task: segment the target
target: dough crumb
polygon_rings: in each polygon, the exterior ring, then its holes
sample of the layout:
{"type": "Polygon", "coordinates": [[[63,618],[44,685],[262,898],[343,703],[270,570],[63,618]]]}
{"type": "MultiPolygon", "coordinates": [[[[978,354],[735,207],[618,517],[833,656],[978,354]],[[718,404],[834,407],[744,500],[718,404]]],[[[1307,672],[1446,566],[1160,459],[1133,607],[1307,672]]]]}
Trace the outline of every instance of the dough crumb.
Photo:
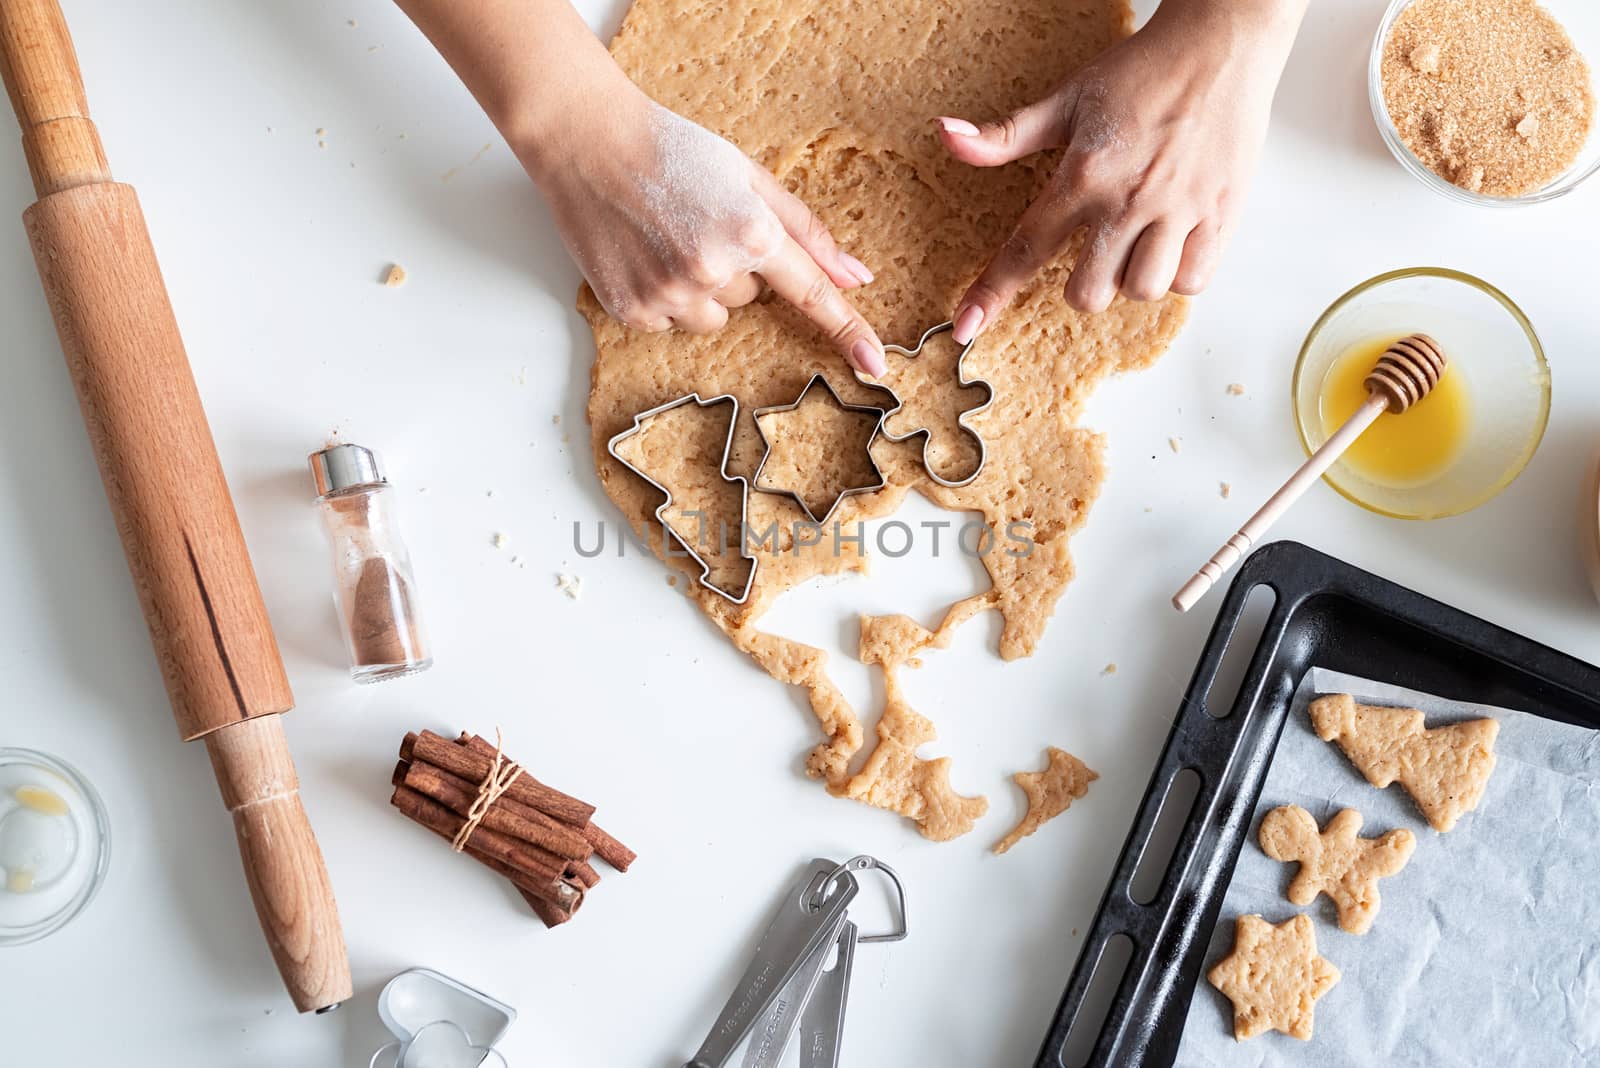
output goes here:
{"type": "Polygon", "coordinates": [[[1179,438],[1175,437],[1169,437],[1168,442],[1170,449],[1175,455],[1181,452],[1181,443],[1179,438]]]}
{"type": "Polygon", "coordinates": [[[556,580],[556,587],[571,600],[577,601],[581,593],[581,578],[567,573],[558,573],[556,580]]]}
{"type": "Polygon", "coordinates": [[[1019,772],[1012,777],[1026,795],[1028,804],[1027,812],[1015,828],[993,848],[996,855],[1003,854],[1024,837],[1032,835],[1046,822],[1066,811],[1074,801],[1083,798],[1092,782],[1100,777],[1074,755],[1055,747],[1048,747],[1046,768],[1039,772],[1019,772]]]}
{"type": "Polygon", "coordinates": [[[315,136],[319,138],[326,138],[327,134],[327,128],[320,127],[315,130],[315,136]]]}
{"type": "Polygon", "coordinates": [[[492,544],[497,549],[505,549],[509,543],[509,539],[507,535],[501,532],[496,532],[492,538],[492,544]]]}
{"type": "Polygon", "coordinates": [[[1222,499],[1229,499],[1231,496],[1231,484],[1225,481],[1220,483],[1219,488],[1219,492],[1222,499]]]}
{"type": "Polygon", "coordinates": [[[1235,382],[1228,385],[1227,390],[1228,394],[1234,396],[1243,396],[1245,393],[1245,388],[1243,384],[1235,382]]]}
{"type": "Polygon", "coordinates": [[[1118,668],[1116,663],[1112,662],[1105,665],[1101,672],[1101,676],[1107,676],[1116,675],[1118,668]]]}
{"type": "Polygon", "coordinates": [[[389,288],[396,288],[404,284],[408,277],[407,273],[404,268],[397,264],[392,263],[386,270],[383,279],[383,284],[389,288]]]}
{"type": "Polygon", "coordinates": [[[347,20],[347,26],[350,28],[356,28],[358,24],[357,20],[353,18],[347,20]]]}

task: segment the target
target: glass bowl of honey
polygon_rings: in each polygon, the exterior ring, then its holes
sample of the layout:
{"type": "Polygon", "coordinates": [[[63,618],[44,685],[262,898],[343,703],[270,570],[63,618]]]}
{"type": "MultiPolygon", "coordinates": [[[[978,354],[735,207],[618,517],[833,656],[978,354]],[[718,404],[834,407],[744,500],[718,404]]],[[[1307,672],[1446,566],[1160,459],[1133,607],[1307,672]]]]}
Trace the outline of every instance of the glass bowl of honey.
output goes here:
{"type": "Polygon", "coordinates": [[[1292,402],[1299,434],[1308,454],[1320,446],[1367,398],[1364,380],[1390,343],[1418,332],[1435,338],[1448,360],[1447,370],[1434,390],[1403,414],[1384,413],[1324,476],[1333,489],[1366,509],[1400,519],[1431,519],[1461,514],[1489,501],[1513,481],[1531,459],[1544,435],[1550,409],[1551,379],[1542,346],[1526,314],[1500,290],[1469,274],[1444,268],[1419,267],[1387,272],[1361,283],[1338,298],[1313,325],[1301,349],[1292,381],[1292,402]]]}

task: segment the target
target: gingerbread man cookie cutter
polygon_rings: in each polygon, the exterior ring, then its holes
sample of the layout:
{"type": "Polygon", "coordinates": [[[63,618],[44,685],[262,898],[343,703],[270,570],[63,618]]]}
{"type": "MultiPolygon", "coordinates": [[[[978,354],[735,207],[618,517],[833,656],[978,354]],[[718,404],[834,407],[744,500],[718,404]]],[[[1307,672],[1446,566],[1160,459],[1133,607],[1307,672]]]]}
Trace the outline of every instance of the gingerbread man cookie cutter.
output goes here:
{"type": "Polygon", "coordinates": [[[871,445],[884,430],[885,421],[889,413],[879,406],[848,403],[842,400],[823,374],[814,374],[794,402],[753,409],[752,414],[766,449],[750,481],[750,487],[759,492],[790,497],[814,524],[826,524],[846,497],[878,491],[888,486],[888,480],[871,454],[871,445]],[[793,489],[775,485],[763,485],[763,473],[772,452],[772,444],[762,424],[763,416],[797,411],[808,396],[820,384],[838,410],[875,416],[876,421],[864,447],[875,481],[866,485],[847,487],[839,491],[823,515],[818,517],[800,493],[793,489]]]}
{"type": "MultiPolygon", "coordinates": [[[[962,387],[977,386],[984,389],[987,398],[978,406],[960,413],[957,418],[958,425],[978,444],[978,461],[970,475],[958,480],[945,479],[928,462],[927,449],[932,440],[932,432],[928,426],[917,427],[898,436],[888,430],[888,420],[904,408],[904,401],[894,389],[876,378],[857,372],[856,378],[864,384],[887,393],[893,398],[893,406],[885,410],[881,433],[885,439],[895,442],[905,442],[922,434],[923,440],[921,455],[922,463],[930,479],[946,488],[960,488],[970,484],[980,475],[987,461],[987,447],[983,436],[970,425],[969,420],[991,408],[996,395],[993,385],[987,379],[966,377],[964,367],[966,358],[977,342],[975,338],[964,346],[956,362],[957,379],[962,387]]],[[[885,344],[884,350],[911,359],[917,358],[930,338],[953,330],[953,321],[947,321],[925,330],[913,348],[892,344],[885,344]]]]}
{"type": "Polygon", "coordinates": [[[745,533],[747,528],[750,482],[742,476],[729,474],[728,465],[739,414],[739,402],[733,394],[725,394],[703,399],[695,392],[636,414],[630,427],[607,441],[607,452],[627,469],[664,494],[666,500],[652,513],[664,530],[701,568],[698,584],[737,605],[745,604],[752,590],[759,559],[746,548],[745,533]],[[736,590],[726,589],[711,581],[712,566],[707,556],[694,546],[667,521],[665,514],[675,501],[671,490],[630,461],[618,450],[623,442],[643,431],[646,423],[665,412],[690,404],[706,409],[725,403],[732,406],[726,437],[717,473],[724,481],[741,485],[741,503],[738,534],[741,558],[751,563],[748,575],[742,587],[736,590]]]}

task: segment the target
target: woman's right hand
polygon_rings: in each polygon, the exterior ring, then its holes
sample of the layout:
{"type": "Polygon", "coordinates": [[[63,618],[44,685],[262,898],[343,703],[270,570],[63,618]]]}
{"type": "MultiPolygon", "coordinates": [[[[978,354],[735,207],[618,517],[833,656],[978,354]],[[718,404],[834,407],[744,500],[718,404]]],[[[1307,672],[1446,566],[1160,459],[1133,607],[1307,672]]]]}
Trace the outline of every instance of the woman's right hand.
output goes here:
{"type": "Polygon", "coordinates": [[[841,291],[873,281],[869,269],[836,245],[825,225],[766,171],[726,140],[660,106],[624,80],[594,110],[573,117],[559,138],[547,131],[519,157],[550,203],[563,241],[608,314],[629,326],[653,332],[675,327],[693,333],[710,333],[726,324],[729,309],[754,301],[764,283],[810,319],[855,369],[874,376],[884,372],[882,342],[841,291]]]}

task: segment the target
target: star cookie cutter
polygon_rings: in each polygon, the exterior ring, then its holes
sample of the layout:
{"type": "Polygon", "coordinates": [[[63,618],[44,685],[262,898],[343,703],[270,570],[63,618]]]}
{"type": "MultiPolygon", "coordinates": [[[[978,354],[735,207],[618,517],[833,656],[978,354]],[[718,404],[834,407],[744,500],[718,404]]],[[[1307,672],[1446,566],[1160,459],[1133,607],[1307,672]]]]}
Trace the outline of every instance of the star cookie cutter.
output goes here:
{"type": "MultiPolygon", "coordinates": [[[[958,415],[956,424],[976,441],[978,448],[978,461],[971,474],[960,480],[948,480],[937,473],[928,461],[927,449],[932,437],[930,428],[922,426],[900,435],[890,433],[887,420],[903,409],[904,402],[896,391],[881,381],[858,371],[855,377],[864,384],[887,392],[894,400],[893,406],[885,411],[881,435],[892,442],[905,442],[919,435],[923,435],[922,463],[929,477],[936,483],[947,488],[961,488],[973,482],[983,470],[987,459],[987,449],[985,439],[967,422],[993,405],[996,394],[992,384],[986,379],[965,377],[964,362],[976,343],[975,338],[964,346],[955,363],[960,386],[981,386],[987,395],[983,403],[958,415]]],[[[927,341],[936,335],[953,330],[953,321],[946,321],[925,331],[912,349],[887,343],[883,349],[908,358],[916,358],[927,341]]]]}
{"type": "Polygon", "coordinates": [[[695,392],[634,415],[632,426],[609,439],[606,451],[622,465],[665,495],[665,501],[654,511],[654,517],[666,531],[701,568],[698,584],[737,605],[745,604],[752,590],[759,559],[745,547],[745,531],[747,526],[750,483],[745,477],[730,474],[727,469],[739,412],[739,402],[733,394],[726,394],[704,399],[695,392]],[[703,409],[726,403],[732,406],[727,435],[718,469],[719,476],[726,482],[741,484],[741,496],[739,540],[741,558],[750,562],[750,570],[742,588],[735,592],[723,588],[710,581],[711,565],[707,558],[684,538],[666,520],[665,513],[672,506],[674,498],[670,490],[619,453],[619,444],[643,430],[645,423],[666,412],[691,403],[703,409]]]}
{"type": "Polygon", "coordinates": [[[754,409],[752,414],[766,449],[749,483],[756,491],[790,497],[814,524],[826,524],[846,497],[878,491],[888,486],[887,478],[871,454],[871,446],[883,430],[888,413],[879,406],[847,403],[841,399],[824,374],[816,373],[793,402],[754,409]],[[819,518],[799,493],[792,489],[776,485],[763,485],[763,472],[773,449],[761,421],[763,416],[797,411],[808,396],[820,383],[835,407],[843,411],[874,415],[876,420],[864,448],[876,481],[867,485],[847,487],[839,491],[824,514],[819,518]]]}

